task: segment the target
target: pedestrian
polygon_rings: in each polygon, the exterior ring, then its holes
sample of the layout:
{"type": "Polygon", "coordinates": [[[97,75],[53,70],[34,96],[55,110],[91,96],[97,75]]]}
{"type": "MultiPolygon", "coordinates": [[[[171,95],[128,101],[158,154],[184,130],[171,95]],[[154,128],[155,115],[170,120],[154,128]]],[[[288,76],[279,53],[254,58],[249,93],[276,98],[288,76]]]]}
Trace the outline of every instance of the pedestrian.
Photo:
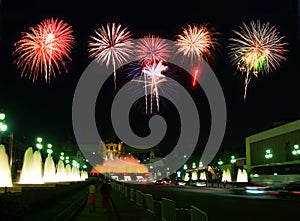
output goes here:
{"type": "Polygon", "coordinates": [[[107,180],[105,179],[103,179],[102,184],[100,188],[101,200],[101,208],[103,208],[105,212],[107,212],[110,204],[110,197],[111,187],[107,180]]]}
{"type": "Polygon", "coordinates": [[[89,185],[88,188],[88,193],[87,204],[90,210],[90,212],[95,212],[96,204],[96,185],[94,180],[91,180],[89,185]]]}

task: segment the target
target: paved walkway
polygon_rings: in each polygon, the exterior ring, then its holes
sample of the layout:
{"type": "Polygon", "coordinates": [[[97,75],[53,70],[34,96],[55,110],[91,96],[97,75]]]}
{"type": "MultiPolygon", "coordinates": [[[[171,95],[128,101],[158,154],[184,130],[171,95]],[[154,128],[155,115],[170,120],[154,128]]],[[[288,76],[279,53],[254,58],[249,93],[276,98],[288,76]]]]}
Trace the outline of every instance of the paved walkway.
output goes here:
{"type": "Polygon", "coordinates": [[[88,221],[86,220],[93,221],[95,220],[100,221],[106,221],[115,220],[115,216],[114,212],[111,207],[106,213],[101,207],[101,205],[100,196],[97,196],[96,204],[96,208],[95,212],[90,212],[90,210],[89,205],[88,205],[85,203],[74,216],[72,220],[75,221],[88,221]]]}
{"type": "Polygon", "coordinates": [[[146,212],[144,208],[135,204],[134,202],[130,201],[130,199],[120,195],[120,193],[116,190],[112,190],[111,198],[111,202],[109,210],[106,213],[101,207],[100,195],[98,195],[96,202],[96,209],[95,213],[91,212],[87,204],[84,204],[82,208],[74,215],[72,221],[106,221],[134,221],[132,220],[139,221],[148,220],[146,212]]]}

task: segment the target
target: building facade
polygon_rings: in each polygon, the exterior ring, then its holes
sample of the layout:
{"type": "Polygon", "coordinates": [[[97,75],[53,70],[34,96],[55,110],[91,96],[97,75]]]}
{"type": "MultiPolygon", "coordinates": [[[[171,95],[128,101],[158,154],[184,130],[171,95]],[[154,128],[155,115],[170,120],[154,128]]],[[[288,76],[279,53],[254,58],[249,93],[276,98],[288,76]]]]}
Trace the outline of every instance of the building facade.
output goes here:
{"type": "Polygon", "coordinates": [[[260,165],[264,165],[274,163],[282,163],[296,161],[300,161],[300,119],[292,122],[284,124],[268,130],[246,137],[246,162],[248,172],[253,166],[260,165]]]}

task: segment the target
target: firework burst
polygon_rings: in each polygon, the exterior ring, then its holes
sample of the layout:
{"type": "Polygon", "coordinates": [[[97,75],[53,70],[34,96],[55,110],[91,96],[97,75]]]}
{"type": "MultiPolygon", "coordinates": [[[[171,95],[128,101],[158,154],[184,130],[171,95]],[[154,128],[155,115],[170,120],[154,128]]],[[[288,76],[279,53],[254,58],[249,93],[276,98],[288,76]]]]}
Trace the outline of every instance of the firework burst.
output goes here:
{"type": "Polygon", "coordinates": [[[149,35],[142,38],[138,41],[135,47],[135,52],[137,56],[137,59],[142,63],[148,63],[150,60],[150,63],[162,61],[166,61],[170,57],[171,49],[170,45],[168,44],[166,40],[161,38],[154,35],[149,35]]]}
{"type": "Polygon", "coordinates": [[[159,99],[158,88],[160,84],[166,80],[165,76],[162,73],[166,71],[168,67],[162,63],[166,63],[172,51],[170,46],[166,40],[154,35],[149,34],[138,40],[135,46],[135,52],[138,62],[138,68],[134,68],[135,75],[140,75],[140,80],[134,80],[143,83],[145,94],[145,100],[146,114],[153,113],[154,106],[155,104],[158,112],[159,110],[159,99]],[[150,102],[149,100],[150,110],[148,110],[148,91],[149,92],[150,102]]]}
{"type": "MultiPolygon", "coordinates": [[[[183,56],[183,60],[188,59],[193,70],[200,63],[197,63],[203,59],[208,62],[209,62],[213,59],[215,55],[214,53],[217,45],[219,45],[218,41],[217,41],[219,34],[214,28],[208,28],[208,24],[204,24],[200,25],[188,25],[182,28],[182,32],[176,36],[177,54],[183,56]]],[[[194,78],[197,77],[197,72],[194,73],[194,78]]]]}
{"type": "Polygon", "coordinates": [[[269,22],[261,24],[258,19],[257,22],[251,21],[249,26],[244,23],[240,28],[240,31],[233,31],[237,36],[237,38],[230,38],[231,43],[229,45],[230,50],[229,55],[231,59],[232,64],[236,65],[238,70],[242,73],[246,74],[245,78],[244,87],[244,99],[246,99],[247,89],[249,83],[252,75],[258,77],[258,73],[265,74],[275,70],[279,66],[281,61],[286,59],[283,54],[288,51],[284,47],[288,44],[283,41],[284,36],[280,36],[280,33],[277,31],[275,26],[270,26],[269,22]]]}
{"type": "Polygon", "coordinates": [[[113,65],[114,77],[114,85],[116,89],[116,65],[122,65],[127,62],[130,57],[133,53],[131,40],[132,40],[130,31],[126,27],[124,28],[119,24],[112,23],[112,24],[108,23],[106,26],[102,26],[94,31],[95,36],[91,36],[91,40],[88,45],[88,52],[90,53],[89,58],[95,58],[96,61],[102,63],[106,62],[106,66],[113,65]]]}
{"type": "Polygon", "coordinates": [[[75,42],[72,27],[63,21],[57,19],[51,18],[44,20],[35,27],[30,27],[28,32],[22,32],[22,38],[14,44],[15,49],[12,54],[16,56],[14,63],[20,68],[22,68],[21,76],[29,76],[34,83],[40,75],[43,76],[46,82],[50,83],[51,76],[56,77],[57,73],[61,74],[61,67],[67,72],[65,58],[71,60],[69,55],[75,42]]]}

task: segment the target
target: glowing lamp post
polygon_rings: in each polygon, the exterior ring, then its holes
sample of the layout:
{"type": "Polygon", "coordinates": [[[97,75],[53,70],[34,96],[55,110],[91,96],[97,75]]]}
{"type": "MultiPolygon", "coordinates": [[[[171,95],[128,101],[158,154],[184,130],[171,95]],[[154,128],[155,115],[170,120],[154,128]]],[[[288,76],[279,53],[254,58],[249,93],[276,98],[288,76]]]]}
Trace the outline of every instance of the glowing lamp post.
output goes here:
{"type": "Polygon", "coordinates": [[[196,163],[193,162],[192,164],[192,168],[196,168],[196,163]]]}
{"type": "Polygon", "coordinates": [[[52,144],[47,144],[47,152],[48,154],[52,154],[53,152],[52,148],[52,144]]]}
{"type": "Polygon", "coordinates": [[[65,159],[65,163],[68,164],[70,163],[69,156],[66,156],[65,159]]]}
{"type": "Polygon", "coordinates": [[[223,161],[220,159],[219,158],[218,165],[223,165],[223,161]]]}
{"type": "Polygon", "coordinates": [[[300,145],[296,144],[295,143],[294,148],[292,151],[292,154],[295,156],[299,156],[300,155],[300,151],[299,146],[300,145]]]}
{"type": "Polygon", "coordinates": [[[65,157],[64,156],[64,152],[61,152],[60,155],[60,160],[64,161],[65,157]]]}
{"type": "Polygon", "coordinates": [[[4,113],[0,113],[0,144],[2,142],[1,135],[1,133],[7,130],[7,125],[4,123],[5,115],[4,113]]]}
{"type": "Polygon", "coordinates": [[[42,141],[44,140],[40,137],[37,137],[36,140],[37,141],[36,146],[37,149],[40,150],[43,148],[42,141]]]}
{"type": "Polygon", "coordinates": [[[266,160],[267,159],[271,159],[273,156],[271,149],[267,149],[265,155],[266,160]]]}
{"type": "Polygon", "coordinates": [[[231,156],[231,160],[229,161],[233,164],[234,163],[236,163],[236,161],[235,156],[231,156]]]}
{"type": "Polygon", "coordinates": [[[0,113],[0,120],[4,120],[5,118],[5,114],[4,113],[0,113]]]}
{"type": "Polygon", "coordinates": [[[5,123],[1,122],[0,123],[0,131],[3,132],[7,130],[7,125],[5,123]]]}
{"type": "MultiPolygon", "coordinates": [[[[11,171],[13,177],[14,171],[12,169],[12,163],[13,159],[12,161],[13,155],[13,139],[14,135],[12,131],[11,131],[9,135],[9,164],[11,171]]],[[[5,124],[5,120],[6,116],[5,113],[0,113],[0,144],[2,141],[2,132],[5,132],[8,128],[9,127],[5,124]]]]}
{"type": "Polygon", "coordinates": [[[4,121],[5,119],[5,114],[4,113],[0,113],[0,131],[3,132],[7,130],[7,126],[4,121]]]}

